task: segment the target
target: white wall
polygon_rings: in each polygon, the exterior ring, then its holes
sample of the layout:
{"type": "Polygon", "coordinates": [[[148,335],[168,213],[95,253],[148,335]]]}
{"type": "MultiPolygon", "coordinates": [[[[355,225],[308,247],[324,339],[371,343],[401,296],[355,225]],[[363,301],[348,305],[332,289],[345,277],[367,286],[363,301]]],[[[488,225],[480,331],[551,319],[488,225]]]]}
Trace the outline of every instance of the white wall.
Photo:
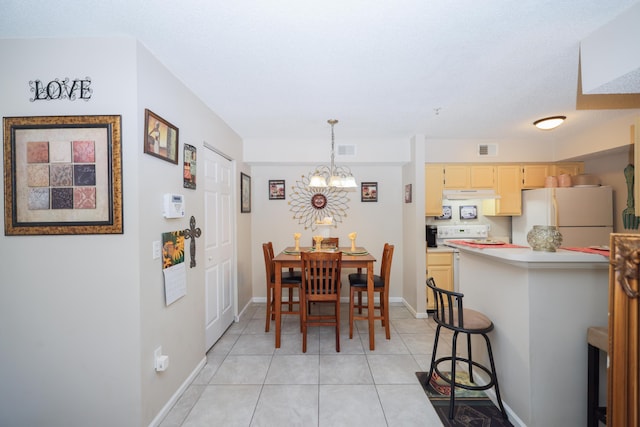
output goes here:
{"type": "MultiPolygon", "coordinates": [[[[242,159],[242,144],[238,135],[213,113],[187,88],[182,84],[143,46],[138,45],[138,104],[136,117],[140,131],[135,139],[137,146],[137,169],[142,187],[137,200],[140,207],[135,213],[139,222],[139,237],[138,257],[141,270],[140,283],[141,339],[140,346],[143,425],[147,425],[156,415],[203,359],[206,351],[204,336],[205,302],[204,281],[204,236],[196,240],[196,268],[189,268],[190,240],[186,240],[185,259],[187,267],[187,295],[167,307],[165,302],[161,260],[151,258],[152,241],[161,240],[161,233],[189,228],[190,216],[195,216],[197,227],[204,227],[204,143],[206,142],[232,159],[242,159]],[[144,111],[146,107],[179,128],[179,165],[175,165],[143,153],[141,144],[144,126],[144,111]],[[185,142],[197,148],[196,172],[196,190],[183,189],[183,146],[185,142]],[[186,216],[180,219],[165,219],[162,214],[163,193],[177,193],[185,196],[186,216]],[[170,368],[162,373],[155,372],[153,362],[154,350],[160,346],[170,360],[170,368]]],[[[239,292],[243,297],[239,304],[246,303],[249,284],[243,280],[238,282],[239,292]]],[[[242,278],[250,271],[250,266],[244,266],[242,278]]],[[[242,251],[247,242],[238,242],[238,249],[242,251]]]]}
{"type": "Polygon", "coordinates": [[[416,316],[423,316],[426,311],[426,294],[425,279],[426,267],[424,213],[425,200],[424,181],[424,165],[422,160],[424,156],[424,135],[415,135],[409,142],[411,157],[411,162],[402,168],[403,189],[406,185],[411,184],[411,203],[403,202],[403,209],[402,213],[403,223],[403,246],[405,255],[402,260],[403,268],[405,274],[403,284],[403,297],[406,303],[416,316]]]}
{"type": "Polygon", "coordinates": [[[477,163],[488,162],[492,163],[503,162],[538,162],[552,161],[553,149],[553,140],[549,139],[547,135],[541,135],[540,140],[526,140],[484,139],[470,139],[466,140],[454,139],[438,139],[426,138],[425,143],[425,154],[424,163],[459,163],[470,162],[477,163]],[[497,151],[497,156],[478,156],[478,144],[496,145],[497,151]]]}
{"type": "MultiPolygon", "coordinates": [[[[170,306],[165,307],[160,259],[152,260],[150,244],[164,232],[187,228],[192,213],[202,226],[203,198],[201,181],[197,191],[182,189],[182,143],[178,166],[142,153],[144,108],[149,108],[178,127],[180,142],[195,145],[200,156],[205,141],[237,161],[237,170],[248,170],[242,162],[242,143],[239,137],[133,39],[64,39],[0,40],[0,54],[5,58],[15,58],[0,69],[0,113],[4,116],[97,115],[122,115],[122,158],[124,234],[76,236],[0,236],[2,295],[0,299],[0,340],[3,358],[0,367],[0,425],[103,426],[147,426],[204,358],[203,307],[203,241],[197,240],[197,267],[187,271],[187,295],[170,306]],[[90,102],[61,100],[30,102],[29,79],[80,78],[91,77],[93,93],[90,102]],[[166,221],[162,216],[161,197],[164,192],[185,193],[188,213],[184,219],[166,221]],[[170,357],[170,369],[160,375],[153,370],[153,351],[159,344],[170,357]]],[[[251,276],[251,265],[245,262],[238,274],[240,304],[245,304],[251,291],[246,279],[251,276]]],[[[243,230],[237,248],[243,260],[248,259],[250,224],[238,221],[243,230]]]]}
{"type": "Polygon", "coordinates": [[[138,151],[135,95],[136,91],[135,46],[129,39],[60,40],[0,40],[0,53],[3,58],[10,58],[0,70],[0,112],[4,116],[95,115],[122,114],[124,235],[68,236],[0,236],[0,259],[2,263],[2,297],[0,301],[0,340],[2,348],[2,362],[0,366],[0,425],[28,425],[74,426],[87,425],[138,425],[140,418],[140,298],[137,229],[137,198],[139,186],[135,165],[138,151]],[[55,78],[83,78],[88,76],[92,79],[92,100],[70,102],[65,100],[29,102],[29,80],[49,81],[55,78]]]}
{"type": "MultiPolygon", "coordinates": [[[[631,142],[630,128],[634,122],[640,115],[640,109],[630,109],[627,115],[606,120],[597,126],[588,128],[581,132],[566,137],[556,144],[554,148],[554,161],[565,160],[593,154],[610,150],[628,146],[631,142]]],[[[608,116],[607,112],[603,112],[603,116],[608,116]]]]}

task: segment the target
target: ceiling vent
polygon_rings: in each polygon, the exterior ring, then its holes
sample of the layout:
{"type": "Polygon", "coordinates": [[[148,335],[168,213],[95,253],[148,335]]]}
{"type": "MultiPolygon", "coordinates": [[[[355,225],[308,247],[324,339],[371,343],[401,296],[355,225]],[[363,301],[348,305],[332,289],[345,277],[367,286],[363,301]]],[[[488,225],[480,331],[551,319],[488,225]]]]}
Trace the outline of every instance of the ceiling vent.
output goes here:
{"type": "Polygon", "coordinates": [[[356,146],[354,145],[337,145],[337,155],[342,156],[355,156],[356,154],[356,146]]]}
{"type": "Polygon", "coordinates": [[[478,146],[478,150],[477,152],[478,156],[488,156],[493,157],[497,156],[498,149],[497,144],[479,144],[478,146]]]}

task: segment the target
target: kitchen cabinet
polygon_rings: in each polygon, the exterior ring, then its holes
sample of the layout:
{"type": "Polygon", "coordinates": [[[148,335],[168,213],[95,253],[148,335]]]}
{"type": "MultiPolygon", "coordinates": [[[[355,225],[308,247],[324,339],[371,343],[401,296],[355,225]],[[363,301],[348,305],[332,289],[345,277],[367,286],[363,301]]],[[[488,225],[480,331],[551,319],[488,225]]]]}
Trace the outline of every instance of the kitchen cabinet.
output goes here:
{"type": "Polygon", "coordinates": [[[453,165],[449,164],[444,166],[444,189],[469,189],[471,184],[471,170],[469,165],[453,165]]]}
{"type": "MultiPolygon", "coordinates": [[[[426,258],[427,270],[427,277],[433,277],[437,286],[444,289],[453,291],[454,287],[453,252],[430,252],[427,250],[426,258]]],[[[433,310],[435,309],[433,292],[427,288],[427,310],[433,310]]]]}
{"type": "Polygon", "coordinates": [[[581,162],[561,162],[551,163],[511,164],[507,163],[457,164],[425,164],[425,216],[440,216],[442,212],[442,190],[447,189],[463,190],[476,189],[493,189],[500,195],[500,199],[483,200],[483,214],[494,216],[521,216],[521,190],[525,189],[544,188],[546,176],[556,176],[562,174],[569,174],[573,176],[583,173],[585,165],[581,162]]]}
{"type": "Polygon", "coordinates": [[[495,180],[495,166],[491,164],[484,164],[480,165],[472,165],[470,168],[470,175],[471,177],[470,188],[475,189],[483,189],[494,188],[495,180]]]}
{"type": "Polygon", "coordinates": [[[581,162],[563,162],[561,163],[557,163],[553,165],[552,171],[551,175],[558,176],[563,174],[567,174],[573,176],[584,173],[584,164],[581,162]]]}
{"type": "Polygon", "coordinates": [[[483,200],[483,214],[490,216],[510,216],[522,214],[521,203],[521,182],[522,182],[520,165],[515,164],[513,165],[504,165],[496,166],[496,192],[501,198],[483,200]]]}
{"type": "Polygon", "coordinates": [[[545,184],[546,177],[551,175],[552,165],[548,164],[525,164],[522,168],[522,189],[526,189],[543,188],[545,184]]]}
{"type": "Polygon", "coordinates": [[[444,183],[444,170],[443,165],[437,164],[427,164],[425,167],[425,216],[442,216],[442,194],[444,183]]]}

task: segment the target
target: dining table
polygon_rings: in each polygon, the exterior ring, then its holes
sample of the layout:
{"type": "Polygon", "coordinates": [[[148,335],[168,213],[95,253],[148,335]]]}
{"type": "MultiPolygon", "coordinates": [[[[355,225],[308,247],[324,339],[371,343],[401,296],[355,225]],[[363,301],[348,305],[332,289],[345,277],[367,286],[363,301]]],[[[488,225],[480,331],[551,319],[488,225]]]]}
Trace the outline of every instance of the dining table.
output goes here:
{"type": "MultiPolygon", "coordinates": [[[[375,350],[374,333],[374,267],[375,257],[368,252],[365,248],[358,247],[353,250],[349,247],[342,247],[337,249],[342,252],[342,268],[366,269],[367,275],[367,300],[368,314],[369,346],[370,350],[375,350]]],[[[282,269],[296,268],[301,269],[302,265],[300,253],[307,251],[316,250],[311,247],[301,247],[297,250],[293,247],[288,247],[273,258],[275,273],[275,282],[274,286],[275,290],[275,305],[274,309],[275,315],[275,347],[280,349],[281,343],[281,336],[282,274],[282,269]]],[[[337,251],[334,248],[330,251],[337,251]]]]}

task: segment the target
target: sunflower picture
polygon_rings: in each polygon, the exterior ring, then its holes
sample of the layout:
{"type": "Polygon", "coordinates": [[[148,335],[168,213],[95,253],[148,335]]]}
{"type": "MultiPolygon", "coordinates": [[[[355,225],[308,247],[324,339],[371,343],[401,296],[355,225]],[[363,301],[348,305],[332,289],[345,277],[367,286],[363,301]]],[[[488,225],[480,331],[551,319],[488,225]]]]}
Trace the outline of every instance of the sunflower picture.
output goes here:
{"type": "Polygon", "coordinates": [[[179,264],[184,262],[184,231],[175,231],[173,232],[167,232],[162,234],[162,239],[163,245],[162,249],[163,257],[163,269],[179,264]]]}

